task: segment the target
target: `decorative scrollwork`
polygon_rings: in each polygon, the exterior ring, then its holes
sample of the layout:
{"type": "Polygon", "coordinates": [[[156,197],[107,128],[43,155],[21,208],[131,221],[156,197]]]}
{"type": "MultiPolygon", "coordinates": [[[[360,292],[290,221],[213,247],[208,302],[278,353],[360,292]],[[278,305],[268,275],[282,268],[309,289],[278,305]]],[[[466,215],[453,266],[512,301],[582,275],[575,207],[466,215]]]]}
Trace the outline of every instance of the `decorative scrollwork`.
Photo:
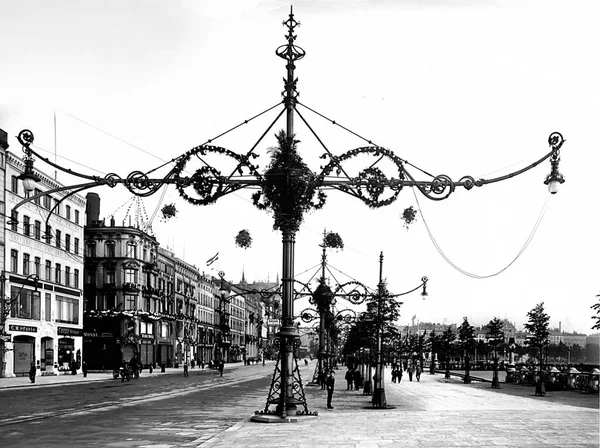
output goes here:
{"type": "Polygon", "coordinates": [[[303,322],[305,323],[309,323],[319,318],[319,316],[315,310],[308,308],[307,308],[300,313],[300,317],[303,322]]]}
{"type": "Polygon", "coordinates": [[[558,151],[561,147],[565,140],[564,139],[561,133],[557,132],[554,132],[549,136],[548,141],[549,145],[551,146],[554,151],[558,151]]]}
{"type": "Polygon", "coordinates": [[[28,150],[30,145],[34,142],[34,137],[33,132],[27,129],[25,129],[20,131],[17,137],[17,138],[19,142],[23,147],[23,151],[28,155],[30,155],[27,150],[28,150]]]}
{"type": "Polygon", "coordinates": [[[322,158],[330,157],[329,163],[323,167],[320,176],[322,182],[334,172],[336,176],[344,175],[350,182],[346,184],[342,183],[336,185],[339,190],[356,197],[364,202],[370,207],[375,208],[389,205],[395,201],[403,187],[402,181],[405,177],[404,161],[389,150],[378,146],[370,146],[366,147],[360,147],[349,151],[339,156],[331,156],[325,153],[322,158]],[[377,159],[354,177],[350,176],[344,166],[346,162],[361,155],[367,155],[377,159]],[[376,164],[391,166],[394,171],[394,177],[388,177],[376,164]],[[383,197],[386,189],[390,191],[390,195],[383,197]]]}
{"type": "Polygon", "coordinates": [[[369,294],[368,289],[365,285],[357,281],[350,281],[337,286],[334,292],[334,296],[342,296],[353,304],[357,305],[361,304],[365,301],[369,294]]]}
{"type": "Polygon", "coordinates": [[[231,183],[230,179],[233,174],[243,175],[246,170],[255,177],[260,178],[257,167],[250,162],[250,157],[246,155],[241,155],[225,148],[209,145],[201,145],[191,149],[179,159],[173,171],[177,190],[182,198],[195,205],[206,205],[214,202],[221,197],[244,187],[244,183],[231,183]],[[209,155],[218,155],[230,158],[234,163],[230,176],[224,176],[221,172],[207,163],[203,157],[209,155]],[[197,157],[204,165],[194,170],[191,176],[182,176],[193,155],[197,157]],[[190,187],[195,192],[195,197],[187,192],[190,187]]]}

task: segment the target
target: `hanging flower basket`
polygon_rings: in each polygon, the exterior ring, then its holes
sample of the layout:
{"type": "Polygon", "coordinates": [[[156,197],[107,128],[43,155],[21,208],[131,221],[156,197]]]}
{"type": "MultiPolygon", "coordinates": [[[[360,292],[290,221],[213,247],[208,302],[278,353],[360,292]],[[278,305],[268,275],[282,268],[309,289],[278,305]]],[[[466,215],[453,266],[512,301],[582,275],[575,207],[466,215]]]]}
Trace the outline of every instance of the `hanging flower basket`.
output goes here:
{"type": "Polygon", "coordinates": [[[344,248],[344,244],[342,238],[337,233],[333,232],[330,232],[325,236],[324,241],[324,246],[328,248],[338,249],[342,249],[344,248]]]}
{"type": "Polygon", "coordinates": [[[239,247],[245,249],[247,249],[251,247],[252,242],[252,238],[250,235],[249,231],[246,229],[244,229],[239,232],[235,238],[235,244],[239,247]]]}
{"type": "Polygon", "coordinates": [[[411,224],[416,221],[417,214],[417,210],[414,209],[413,206],[409,206],[411,207],[406,208],[401,215],[401,219],[403,220],[403,226],[407,229],[409,228],[410,224],[411,224]]]}
{"type": "Polygon", "coordinates": [[[177,211],[176,207],[174,203],[170,203],[172,204],[167,204],[162,207],[161,211],[163,220],[166,221],[176,216],[177,212],[177,211]]]}

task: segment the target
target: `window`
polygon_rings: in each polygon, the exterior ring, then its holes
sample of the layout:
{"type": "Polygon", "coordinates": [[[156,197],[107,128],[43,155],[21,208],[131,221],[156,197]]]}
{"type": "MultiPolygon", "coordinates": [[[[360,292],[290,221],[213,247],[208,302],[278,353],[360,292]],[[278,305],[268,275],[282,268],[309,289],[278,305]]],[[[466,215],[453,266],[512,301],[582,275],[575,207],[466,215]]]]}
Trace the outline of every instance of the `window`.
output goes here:
{"type": "Polygon", "coordinates": [[[107,241],[105,245],[106,252],[105,255],[108,258],[115,258],[115,242],[113,241],[107,241]]]}
{"type": "Polygon", "coordinates": [[[18,251],[13,249],[11,249],[11,272],[16,273],[18,273],[18,251]]]}
{"type": "Polygon", "coordinates": [[[19,181],[17,177],[18,176],[12,176],[11,179],[11,190],[13,193],[18,194],[19,191],[18,190],[19,181]]]}
{"type": "Polygon", "coordinates": [[[24,287],[11,286],[11,298],[12,306],[11,312],[13,317],[25,319],[40,320],[40,296],[39,292],[23,288],[24,287]]]}
{"type": "Polygon", "coordinates": [[[65,216],[67,220],[71,220],[71,207],[68,205],[66,205],[65,208],[65,216]]]}
{"type": "Polygon", "coordinates": [[[74,269],[74,283],[73,285],[75,288],[79,288],[79,271],[78,269],[74,269]]]}
{"type": "MultiPolygon", "coordinates": [[[[43,192],[39,189],[35,189],[35,197],[43,192]]],[[[36,205],[40,205],[40,197],[37,197],[34,201],[36,205]]]]}
{"type": "Polygon", "coordinates": [[[56,243],[56,247],[59,248],[61,247],[61,231],[57,229],[55,232],[56,243]]]}
{"type": "Polygon", "coordinates": [[[96,257],[96,243],[92,241],[86,243],[86,252],[88,253],[84,254],[88,257],[96,257]]]}
{"type": "Polygon", "coordinates": [[[75,255],[79,255],[79,238],[74,238],[74,253],[75,255]]]}
{"type": "Polygon", "coordinates": [[[71,268],[67,266],[65,268],[65,285],[67,286],[71,286],[70,275],[71,274],[70,270],[71,268]]]}
{"type": "Polygon", "coordinates": [[[79,322],[79,300],[72,298],[56,295],[56,322],[78,324],[79,322]]]}
{"type": "Polygon", "coordinates": [[[54,199],[54,213],[59,216],[60,216],[60,201],[58,199],[54,199]]]}
{"type": "Polygon", "coordinates": [[[37,220],[36,220],[34,224],[34,237],[36,240],[40,240],[41,236],[41,222],[37,220]]]}
{"type": "Polygon", "coordinates": [[[46,260],[45,265],[45,277],[46,281],[51,281],[51,262],[50,260],[46,260]]]}
{"type": "Polygon", "coordinates": [[[55,268],[55,283],[56,283],[60,284],[62,280],[62,276],[61,265],[62,264],[56,263],[55,268]]]}
{"type": "Polygon", "coordinates": [[[49,245],[52,238],[52,227],[48,224],[46,224],[45,233],[44,238],[49,245]]]}
{"type": "Polygon", "coordinates": [[[115,278],[115,271],[112,269],[106,271],[106,284],[110,284],[113,285],[116,283],[115,278]]]}
{"type": "Polygon", "coordinates": [[[128,310],[135,310],[136,308],[136,300],[137,296],[135,295],[126,294],[125,297],[125,309],[128,310]]]}
{"type": "Polygon", "coordinates": [[[18,212],[14,211],[12,211],[11,214],[11,230],[15,232],[19,231],[18,230],[18,212]]]}
{"type": "Polygon", "coordinates": [[[125,276],[125,283],[137,283],[137,270],[129,268],[125,268],[124,272],[125,276]]]}
{"type": "Polygon", "coordinates": [[[71,235],[67,234],[65,234],[65,250],[68,252],[70,252],[71,240],[71,235]]]}
{"type": "Polygon", "coordinates": [[[75,218],[75,223],[78,224],[79,224],[79,220],[80,214],[79,210],[75,210],[74,214],[75,218]]]}
{"type": "Polygon", "coordinates": [[[45,293],[45,320],[49,322],[51,321],[51,294],[49,293],[45,293]]]}
{"type": "Polygon", "coordinates": [[[26,236],[30,236],[31,232],[30,231],[30,217],[24,215],[23,218],[23,234],[26,236]]]}
{"type": "Polygon", "coordinates": [[[23,275],[28,276],[29,274],[30,255],[25,253],[23,255],[23,272],[22,270],[23,275]]]}
{"type": "Polygon", "coordinates": [[[52,198],[49,196],[44,196],[43,201],[44,199],[44,207],[49,210],[51,209],[52,198]]]}
{"type": "Polygon", "coordinates": [[[34,266],[35,274],[39,279],[41,276],[41,261],[40,257],[34,257],[34,266]]]}

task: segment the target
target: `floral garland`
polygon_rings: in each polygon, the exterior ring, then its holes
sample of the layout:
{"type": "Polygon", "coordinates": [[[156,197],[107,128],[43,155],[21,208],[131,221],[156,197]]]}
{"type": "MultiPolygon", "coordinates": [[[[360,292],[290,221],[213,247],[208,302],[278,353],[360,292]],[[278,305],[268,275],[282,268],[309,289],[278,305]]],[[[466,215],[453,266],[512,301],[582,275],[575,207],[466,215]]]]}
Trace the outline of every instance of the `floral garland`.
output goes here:
{"type": "Polygon", "coordinates": [[[176,216],[177,212],[177,211],[176,207],[174,203],[170,203],[163,206],[161,210],[162,216],[162,221],[166,221],[176,216]]]}

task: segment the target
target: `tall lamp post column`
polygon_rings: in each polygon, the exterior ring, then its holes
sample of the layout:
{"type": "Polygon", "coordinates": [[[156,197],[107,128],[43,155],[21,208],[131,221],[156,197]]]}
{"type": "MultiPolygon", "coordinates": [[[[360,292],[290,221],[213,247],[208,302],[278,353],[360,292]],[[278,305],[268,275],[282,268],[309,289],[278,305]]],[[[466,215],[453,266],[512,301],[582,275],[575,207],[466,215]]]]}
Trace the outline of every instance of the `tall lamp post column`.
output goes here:
{"type": "Polygon", "coordinates": [[[380,254],[380,264],[378,288],[377,299],[377,313],[376,328],[377,334],[376,359],[376,369],[374,377],[374,385],[372,399],[372,404],[374,407],[387,408],[387,403],[384,385],[384,369],[382,355],[382,332],[383,330],[381,309],[384,292],[384,287],[382,274],[383,262],[383,251],[380,254]]]}

